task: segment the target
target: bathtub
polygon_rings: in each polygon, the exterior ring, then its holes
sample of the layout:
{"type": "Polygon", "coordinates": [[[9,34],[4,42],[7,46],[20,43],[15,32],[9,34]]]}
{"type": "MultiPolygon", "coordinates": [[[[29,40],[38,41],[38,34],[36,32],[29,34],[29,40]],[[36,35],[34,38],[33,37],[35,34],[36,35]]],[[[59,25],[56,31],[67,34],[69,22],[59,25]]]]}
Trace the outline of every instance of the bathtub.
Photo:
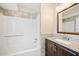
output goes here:
{"type": "Polygon", "coordinates": [[[10,56],[41,56],[41,49],[39,48],[33,48],[35,49],[31,49],[18,52],[8,55],[10,56]]]}

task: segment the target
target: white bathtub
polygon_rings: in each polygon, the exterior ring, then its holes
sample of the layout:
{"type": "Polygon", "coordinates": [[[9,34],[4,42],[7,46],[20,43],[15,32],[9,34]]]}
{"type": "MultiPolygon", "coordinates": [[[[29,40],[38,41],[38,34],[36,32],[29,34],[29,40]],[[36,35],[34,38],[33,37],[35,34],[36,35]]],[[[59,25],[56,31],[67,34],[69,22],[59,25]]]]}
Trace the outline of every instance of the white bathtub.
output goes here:
{"type": "Polygon", "coordinates": [[[0,16],[0,22],[1,20],[0,26],[1,24],[0,29],[0,56],[36,56],[41,55],[40,50],[41,44],[40,40],[41,42],[40,35],[40,21],[38,16],[37,19],[33,20],[35,19],[27,19],[16,17],[2,16],[0,16]]]}
{"type": "Polygon", "coordinates": [[[41,56],[41,50],[38,48],[33,48],[35,49],[31,49],[18,52],[8,55],[10,56],[41,56]]]}

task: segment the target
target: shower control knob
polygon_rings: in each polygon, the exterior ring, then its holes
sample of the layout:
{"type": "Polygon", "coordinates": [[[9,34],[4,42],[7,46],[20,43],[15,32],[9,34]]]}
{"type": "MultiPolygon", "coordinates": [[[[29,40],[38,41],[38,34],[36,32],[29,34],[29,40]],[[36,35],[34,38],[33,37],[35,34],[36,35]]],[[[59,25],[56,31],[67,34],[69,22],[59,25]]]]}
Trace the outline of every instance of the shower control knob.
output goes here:
{"type": "Polygon", "coordinates": [[[37,38],[34,39],[37,40],[37,38]]]}

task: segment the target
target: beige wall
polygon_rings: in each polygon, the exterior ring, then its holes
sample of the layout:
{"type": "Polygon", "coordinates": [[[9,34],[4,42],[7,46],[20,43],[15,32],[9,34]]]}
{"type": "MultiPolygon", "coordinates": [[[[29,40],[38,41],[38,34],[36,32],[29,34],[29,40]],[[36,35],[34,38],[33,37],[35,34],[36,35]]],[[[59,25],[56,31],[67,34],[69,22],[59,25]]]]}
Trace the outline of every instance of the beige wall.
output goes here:
{"type": "Polygon", "coordinates": [[[56,31],[56,9],[55,11],[56,6],[55,8],[56,4],[54,4],[46,3],[48,4],[44,3],[42,4],[41,5],[41,34],[45,34],[46,35],[42,35],[41,45],[43,46],[41,46],[42,50],[41,51],[42,55],[45,55],[45,36],[53,33],[56,33],[57,29],[56,31]]]}
{"type": "Polygon", "coordinates": [[[55,14],[56,10],[55,11],[56,6],[55,8],[56,4],[47,3],[43,3],[42,5],[41,3],[41,34],[49,34],[56,33],[56,25],[55,21],[56,23],[56,17],[55,15],[56,13],[55,14]]]}

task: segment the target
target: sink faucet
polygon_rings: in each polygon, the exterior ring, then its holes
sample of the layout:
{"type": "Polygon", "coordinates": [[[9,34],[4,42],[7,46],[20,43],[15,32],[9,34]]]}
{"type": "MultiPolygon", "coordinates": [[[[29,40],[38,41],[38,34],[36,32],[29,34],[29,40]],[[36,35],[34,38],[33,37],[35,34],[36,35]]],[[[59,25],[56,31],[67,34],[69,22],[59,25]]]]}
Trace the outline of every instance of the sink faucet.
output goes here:
{"type": "Polygon", "coordinates": [[[71,38],[67,37],[63,37],[64,39],[69,40],[71,38]]]}
{"type": "Polygon", "coordinates": [[[70,40],[69,35],[67,34],[65,34],[61,37],[66,40],[70,40]]]}

